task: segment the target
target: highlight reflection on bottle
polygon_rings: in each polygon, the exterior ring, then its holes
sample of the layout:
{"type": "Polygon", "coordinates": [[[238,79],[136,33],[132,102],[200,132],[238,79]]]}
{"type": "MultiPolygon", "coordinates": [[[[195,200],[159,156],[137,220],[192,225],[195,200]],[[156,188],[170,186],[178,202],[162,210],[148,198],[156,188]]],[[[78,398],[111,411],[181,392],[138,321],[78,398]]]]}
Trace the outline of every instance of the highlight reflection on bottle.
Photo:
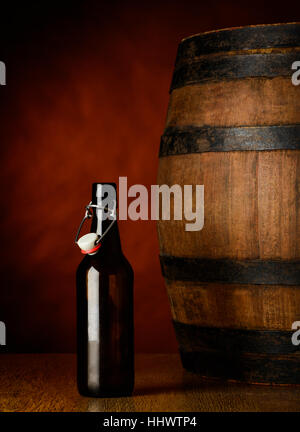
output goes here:
{"type": "MultiPolygon", "coordinates": [[[[132,268],[122,252],[117,222],[115,221],[101,242],[100,248],[96,250],[93,246],[78,266],[76,278],[77,282],[77,383],[80,394],[93,397],[126,396],[131,395],[134,387],[134,334],[133,311],[133,272],[132,268]]],[[[91,229],[92,232],[102,236],[110,225],[112,220],[101,217],[103,213],[97,209],[93,214],[91,229]]],[[[94,183],[92,190],[92,204],[98,206],[103,204],[103,183],[94,183]]]]}

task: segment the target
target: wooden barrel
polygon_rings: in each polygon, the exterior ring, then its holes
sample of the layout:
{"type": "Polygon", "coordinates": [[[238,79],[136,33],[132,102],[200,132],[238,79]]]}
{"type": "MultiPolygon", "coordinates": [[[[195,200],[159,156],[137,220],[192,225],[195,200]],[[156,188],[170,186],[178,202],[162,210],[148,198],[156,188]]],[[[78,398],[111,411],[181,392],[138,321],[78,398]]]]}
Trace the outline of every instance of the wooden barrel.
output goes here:
{"type": "Polygon", "coordinates": [[[158,177],[158,185],[204,185],[204,228],[199,231],[185,231],[186,220],[158,220],[161,265],[167,288],[183,366],[188,370],[207,376],[250,382],[300,384],[300,345],[295,344],[293,323],[300,320],[300,86],[291,77],[296,71],[294,62],[300,61],[300,23],[252,26],[209,32],[184,39],[179,46],[171,88],[166,125],[161,141],[158,177]]]}

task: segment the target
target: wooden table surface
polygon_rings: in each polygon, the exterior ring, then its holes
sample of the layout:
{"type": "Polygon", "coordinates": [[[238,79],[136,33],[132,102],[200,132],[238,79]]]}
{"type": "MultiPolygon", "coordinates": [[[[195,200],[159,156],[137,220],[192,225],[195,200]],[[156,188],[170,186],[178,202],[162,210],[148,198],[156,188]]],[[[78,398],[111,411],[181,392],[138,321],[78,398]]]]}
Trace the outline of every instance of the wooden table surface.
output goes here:
{"type": "Polygon", "coordinates": [[[92,412],[105,411],[125,411],[129,412],[150,411],[193,411],[197,412],[206,411],[300,411],[300,386],[278,386],[250,385],[209,381],[183,370],[178,355],[174,354],[136,355],[136,383],[133,397],[99,399],[82,397],[77,393],[75,377],[76,371],[76,357],[72,354],[2,354],[0,358],[0,411],[88,411],[92,412]]]}

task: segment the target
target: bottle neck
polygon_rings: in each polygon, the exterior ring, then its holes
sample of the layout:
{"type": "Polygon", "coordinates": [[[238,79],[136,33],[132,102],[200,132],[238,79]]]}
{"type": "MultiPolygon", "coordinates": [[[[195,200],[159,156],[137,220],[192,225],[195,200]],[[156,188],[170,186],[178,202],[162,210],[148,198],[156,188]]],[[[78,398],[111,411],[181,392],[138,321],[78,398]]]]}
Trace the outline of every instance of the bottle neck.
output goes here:
{"type": "MultiPolygon", "coordinates": [[[[119,232],[118,225],[116,220],[111,227],[101,242],[101,246],[98,253],[94,256],[99,256],[108,258],[114,256],[122,254],[119,232]]],[[[108,205],[109,208],[113,209],[112,201],[117,199],[117,194],[116,185],[113,183],[94,183],[92,187],[92,203],[96,205],[103,206],[108,205]],[[112,200],[109,204],[107,201],[108,194],[112,200]]],[[[112,220],[104,217],[101,209],[95,209],[90,231],[97,233],[98,235],[102,236],[112,222],[112,220]]]]}
{"type": "MultiPolygon", "coordinates": [[[[120,238],[118,226],[117,221],[115,221],[101,242],[101,246],[97,255],[104,255],[108,256],[120,254],[122,253],[120,238]]],[[[112,221],[108,219],[103,221],[101,218],[99,218],[96,213],[92,220],[91,228],[91,232],[94,232],[101,236],[106,230],[112,221]]]]}

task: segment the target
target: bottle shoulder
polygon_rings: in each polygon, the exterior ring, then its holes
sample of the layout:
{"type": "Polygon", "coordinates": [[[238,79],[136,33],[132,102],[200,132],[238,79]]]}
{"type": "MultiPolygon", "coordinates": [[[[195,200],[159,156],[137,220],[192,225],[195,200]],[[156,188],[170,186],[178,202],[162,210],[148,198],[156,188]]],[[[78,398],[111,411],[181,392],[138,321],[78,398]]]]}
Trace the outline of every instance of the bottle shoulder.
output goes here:
{"type": "Polygon", "coordinates": [[[90,256],[91,255],[86,255],[79,264],[77,268],[77,274],[86,273],[89,269],[93,268],[101,273],[116,273],[123,272],[128,273],[133,275],[133,271],[132,267],[126,257],[121,253],[120,254],[113,256],[108,257],[103,255],[98,255],[98,254],[90,256]]]}

